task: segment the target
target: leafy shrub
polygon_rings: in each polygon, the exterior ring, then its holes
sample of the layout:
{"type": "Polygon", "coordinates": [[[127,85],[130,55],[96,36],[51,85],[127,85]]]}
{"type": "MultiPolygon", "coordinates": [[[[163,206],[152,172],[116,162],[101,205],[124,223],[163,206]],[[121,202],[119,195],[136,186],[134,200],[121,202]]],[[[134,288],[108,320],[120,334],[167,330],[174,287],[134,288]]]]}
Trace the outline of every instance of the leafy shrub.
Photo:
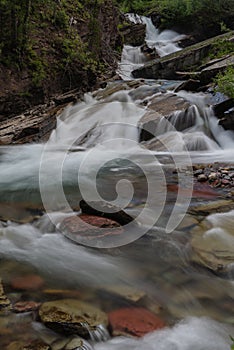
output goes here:
{"type": "Polygon", "coordinates": [[[220,58],[226,55],[231,54],[234,52],[234,42],[231,41],[227,39],[219,39],[215,41],[210,50],[209,58],[211,59],[216,58],[220,58]]]}
{"type": "Polygon", "coordinates": [[[224,73],[220,73],[215,77],[214,82],[217,84],[218,90],[226,95],[231,98],[234,98],[234,67],[230,67],[226,69],[224,73]]]}

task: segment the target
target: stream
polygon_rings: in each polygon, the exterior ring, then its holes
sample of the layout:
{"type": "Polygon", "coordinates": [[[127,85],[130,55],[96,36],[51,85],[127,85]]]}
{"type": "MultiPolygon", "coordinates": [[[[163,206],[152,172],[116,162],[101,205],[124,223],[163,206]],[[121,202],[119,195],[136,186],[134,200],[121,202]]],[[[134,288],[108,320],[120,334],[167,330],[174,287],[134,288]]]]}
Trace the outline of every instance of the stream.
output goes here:
{"type": "MultiPolygon", "coordinates": [[[[210,106],[209,96],[203,93],[176,92],[175,96],[189,102],[190,106],[186,116],[176,112],[168,123],[161,119],[152,140],[139,143],[139,122],[148,110],[148,105],[153,98],[172,93],[181,82],[147,80],[136,86],[130,72],[147,60],[139,48],[125,46],[117,72],[123,80],[108,84],[106,88],[85,95],[82,102],[67,107],[57,121],[57,126],[46,143],[9,146],[0,146],[0,191],[1,195],[0,248],[0,275],[13,302],[18,296],[11,288],[11,280],[19,275],[36,274],[41,276],[45,283],[42,291],[21,292],[23,300],[50,300],[50,290],[78,290],[81,299],[101,308],[107,312],[123,306],[132,306],[132,302],[111,291],[129,288],[137,293],[143,293],[146,307],[160,314],[168,326],[137,339],[124,336],[98,342],[94,340],[90,343],[95,350],[230,350],[232,342],[230,336],[234,336],[234,319],[233,312],[234,282],[233,245],[234,205],[224,212],[212,211],[205,218],[198,210],[196,215],[191,215],[190,210],[221,200],[233,202],[227,189],[215,189],[201,184],[194,188],[193,166],[221,163],[224,168],[233,168],[234,133],[226,131],[218,124],[210,106]],[[64,219],[80,212],[79,202],[82,198],[88,201],[105,201],[124,210],[134,218],[123,235],[100,240],[67,236],[61,229],[61,223],[64,219]],[[211,245],[215,251],[221,252],[227,259],[225,272],[219,274],[196,260],[193,255],[195,248],[190,243],[195,234],[205,247],[211,245]],[[180,129],[181,122],[185,126],[180,129]]],[[[6,344],[28,336],[44,339],[46,331],[30,313],[20,314],[0,315],[0,345],[5,349],[6,344]],[[11,328],[10,336],[1,329],[11,328]]],[[[132,21],[143,21],[147,27],[146,43],[162,56],[180,49],[179,43],[183,36],[171,31],[159,32],[148,18],[128,15],[132,21]]],[[[196,248],[201,243],[195,239],[196,248]]],[[[90,349],[87,345],[78,349],[90,349]]]]}

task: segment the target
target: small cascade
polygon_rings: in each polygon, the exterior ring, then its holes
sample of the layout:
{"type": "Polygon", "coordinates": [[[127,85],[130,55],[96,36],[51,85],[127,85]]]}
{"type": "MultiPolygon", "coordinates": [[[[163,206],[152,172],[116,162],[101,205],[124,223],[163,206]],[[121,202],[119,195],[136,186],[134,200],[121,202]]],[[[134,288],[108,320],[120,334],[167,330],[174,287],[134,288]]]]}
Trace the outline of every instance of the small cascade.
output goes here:
{"type": "MultiPolygon", "coordinates": [[[[211,138],[218,144],[220,148],[225,149],[234,149],[234,132],[230,131],[224,130],[224,128],[218,124],[218,121],[214,114],[213,110],[210,106],[209,96],[197,93],[191,93],[183,91],[179,91],[176,95],[183,97],[194,105],[196,105],[196,119],[199,123],[195,125],[202,128],[204,133],[211,138]]],[[[192,128],[191,131],[195,131],[192,128]]]]}
{"type": "Polygon", "coordinates": [[[181,35],[174,31],[170,30],[165,30],[161,32],[154,26],[151,19],[147,17],[143,16],[142,17],[142,23],[146,23],[146,36],[145,40],[147,44],[150,48],[155,48],[159,56],[162,57],[171,53],[181,50],[178,43],[186,37],[185,35],[181,35]]]}
{"type": "Polygon", "coordinates": [[[137,142],[138,138],[137,122],[144,113],[144,109],[134,104],[129,96],[127,91],[120,91],[105,100],[97,101],[93,99],[91,102],[83,103],[70,107],[62,116],[58,118],[58,127],[53,131],[48,144],[52,146],[70,145],[73,146],[81,145],[85,147],[93,147],[103,143],[109,140],[115,140],[119,139],[119,143],[118,147],[125,147],[125,140],[132,140],[137,142]]]}
{"type": "Polygon", "coordinates": [[[110,339],[110,335],[107,329],[104,325],[98,325],[95,329],[89,330],[91,329],[88,329],[91,341],[96,342],[101,342],[108,341],[110,339]]]}
{"type": "Polygon", "coordinates": [[[142,52],[140,47],[135,47],[127,45],[124,45],[121,58],[121,62],[119,63],[117,72],[123,80],[130,80],[132,79],[131,72],[144,64],[147,60],[145,56],[142,52]]]}
{"type": "MultiPolygon", "coordinates": [[[[179,42],[185,38],[185,35],[181,35],[171,30],[165,30],[161,32],[154,26],[151,19],[147,17],[134,14],[127,14],[126,16],[129,20],[135,24],[140,23],[146,24],[146,34],[145,41],[148,47],[155,50],[156,53],[161,57],[177,51],[181,49],[179,46],[179,42]]],[[[131,72],[139,67],[143,64],[149,60],[142,51],[140,47],[135,47],[128,45],[124,45],[122,53],[121,61],[119,64],[118,70],[117,72],[123,80],[127,80],[132,79],[131,72]]]]}

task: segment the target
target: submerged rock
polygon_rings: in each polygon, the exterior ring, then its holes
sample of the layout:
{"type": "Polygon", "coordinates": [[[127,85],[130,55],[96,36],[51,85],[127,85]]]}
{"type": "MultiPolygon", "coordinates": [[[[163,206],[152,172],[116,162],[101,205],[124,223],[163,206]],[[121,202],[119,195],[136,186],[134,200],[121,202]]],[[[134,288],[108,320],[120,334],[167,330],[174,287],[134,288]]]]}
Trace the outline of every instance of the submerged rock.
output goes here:
{"type": "Polygon", "coordinates": [[[42,303],[31,301],[18,301],[20,302],[16,302],[13,306],[13,311],[17,313],[22,313],[27,312],[34,311],[38,310],[41,304],[42,303]]]}
{"type": "Polygon", "coordinates": [[[158,329],[160,329],[166,326],[163,320],[148,310],[143,308],[124,308],[113,311],[109,313],[109,320],[113,335],[117,336],[118,335],[130,335],[134,336],[141,337],[148,333],[158,329]]]}
{"type": "Polygon", "coordinates": [[[93,332],[97,331],[98,327],[102,325],[105,327],[108,323],[108,319],[106,314],[101,310],[86,303],[77,300],[71,299],[63,299],[54,301],[46,302],[42,304],[39,310],[39,315],[43,323],[48,327],[55,331],[60,332],[64,334],[76,334],[87,339],[91,337],[93,332]]]}
{"type": "Polygon", "coordinates": [[[98,216],[106,218],[113,220],[117,222],[121,225],[125,225],[133,221],[133,218],[121,209],[114,206],[101,201],[99,202],[91,202],[87,203],[86,201],[82,200],[79,202],[82,213],[92,215],[98,216]]]}
{"type": "Polygon", "coordinates": [[[215,201],[212,201],[204,204],[200,204],[196,206],[193,206],[189,208],[189,213],[195,215],[207,216],[208,215],[214,213],[222,213],[227,212],[233,209],[234,209],[234,202],[231,200],[219,200],[215,201]]]}
{"type": "Polygon", "coordinates": [[[68,238],[81,244],[86,244],[90,242],[90,244],[95,246],[100,244],[101,240],[107,237],[112,237],[116,235],[120,235],[124,232],[120,224],[113,220],[106,218],[92,215],[82,214],[81,215],[69,217],[64,219],[59,228],[68,238]]]}
{"type": "Polygon", "coordinates": [[[234,238],[233,223],[232,221],[234,212],[233,210],[227,213],[219,214],[215,214],[208,216],[194,232],[193,237],[191,241],[192,251],[192,260],[197,263],[206,267],[216,272],[221,274],[228,273],[230,266],[232,266],[234,262],[234,250],[233,252],[234,238]]]}
{"type": "Polygon", "coordinates": [[[13,289],[22,290],[37,290],[43,287],[44,283],[44,281],[40,276],[36,275],[33,275],[29,274],[31,275],[20,276],[16,277],[11,280],[11,286],[13,289]]]}

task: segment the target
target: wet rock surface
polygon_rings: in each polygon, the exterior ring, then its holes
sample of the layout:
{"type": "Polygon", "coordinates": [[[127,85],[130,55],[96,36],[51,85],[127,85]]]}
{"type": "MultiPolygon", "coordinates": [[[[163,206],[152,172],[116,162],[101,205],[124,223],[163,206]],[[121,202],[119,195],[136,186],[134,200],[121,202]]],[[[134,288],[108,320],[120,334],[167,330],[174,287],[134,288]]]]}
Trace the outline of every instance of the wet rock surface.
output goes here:
{"type": "Polygon", "coordinates": [[[11,280],[11,285],[13,289],[20,290],[37,290],[42,288],[44,284],[44,280],[41,277],[37,275],[26,275],[22,276],[18,276],[11,280]]]}
{"type": "Polygon", "coordinates": [[[144,44],[146,29],[146,25],[142,23],[136,23],[136,24],[129,22],[131,23],[127,23],[121,26],[120,31],[120,32],[123,37],[124,43],[127,45],[135,46],[139,46],[144,44]]]}
{"type": "Polygon", "coordinates": [[[31,301],[19,301],[15,303],[14,302],[13,308],[12,306],[13,311],[17,313],[21,313],[33,311],[37,311],[39,308],[41,304],[42,303],[31,301]]]}
{"type": "MultiPolygon", "coordinates": [[[[201,64],[203,60],[208,54],[212,44],[219,39],[230,38],[234,33],[228,33],[204,41],[194,45],[192,45],[180,51],[171,54],[166,56],[159,59],[156,59],[133,71],[132,73],[135,78],[156,79],[183,79],[184,73],[182,75],[180,74],[193,66],[201,64]]],[[[205,77],[208,77],[209,73],[209,68],[204,68],[203,77],[203,84],[205,80],[206,81],[205,77]]],[[[192,71],[186,73],[187,76],[192,75],[192,71]]],[[[218,68],[215,65],[214,69],[218,68]]],[[[229,66],[229,61],[227,63],[229,66]]]]}
{"type": "Polygon", "coordinates": [[[188,120],[186,112],[189,112],[190,103],[184,99],[172,93],[163,93],[153,97],[147,106],[148,110],[138,123],[138,126],[140,130],[140,141],[147,141],[151,139],[155,136],[161,131],[159,126],[164,117],[168,121],[168,125],[170,125],[170,119],[177,113],[177,121],[175,127],[178,131],[182,130],[188,127],[188,120]]]}
{"type": "Polygon", "coordinates": [[[56,117],[62,112],[66,105],[60,106],[54,106],[52,103],[52,106],[44,105],[39,106],[31,110],[26,111],[25,113],[0,122],[0,145],[19,144],[40,141],[45,141],[49,138],[51,131],[55,128],[56,124],[56,117]]]}
{"type": "Polygon", "coordinates": [[[164,321],[154,314],[146,309],[142,308],[124,308],[122,309],[116,310],[109,313],[109,320],[113,335],[130,335],[139,337],[143,336],[148,333],[161,328],[165,327],[164,321]]]}
{"type": "Polygon", "coordinates": [[[121,225],[125,225],[133,221],[133,218],[125,212],[119,208],[104,202],[91,202],[87,203],[86,201],[82,200],[81,200],[79,204],[82,212],[84,214],[93,215],[107,218],[113,220],[117,222],[121,225]]]}
{"type": "Polygon", "coordinates": [[[67,217],[69,218],[64,219],[59,228],[65,235],[67,237],[82,244],[86,242],[95,243],[95,241],[98,245],[98,240],[106,238],[120,235],[124,233],[122,226],[117,222],[113,220],[102,217],[91,215],[86,214],[82,214],[78,216],[67,217]]]}
{"type": "Polygon", "coordinates": [[[227,99],[213,106],[213,109],[215,114],[219,120],[219,125],[220,125],[226,130],[230,130],[234,131],[234,99],[227,99]]]}
{"type": "Polygon", "coordinates": [[[219,199],[221,200],[213,201],[203,204],[198,204],[200,205],[190,207],[188,212],[194,215],[197,215],[206,216],[212,213],[220,213],[227,212],[233,209],[234,209],[234,202],[231,200],[227,200],[219,199]]]}
{"type": "Polygon", "coordinates": [[[107,326],[108,322],[107,315],[99,309],[92,306],[88,304],[72,299],[64,299],[43,303],[39,310],[39,315],[43,323],[48,327],[58,332],[62,332],[64,334],[76,334],[82,337],[86,338],[90,338],[92,332],[96,332],[95,331],[99,325],[107,326]]]}
{"type": "Polygon", "coordinates": [[[207,217],[198,227],[194,229],[193,236],[191,241],[191,245],[193,252],[192,258],[194,262],[198,263],[215,272],[221,275],[229,272],[232,265],[234,261],[233,242],[234,238],[234,234],[230,219],[233,215],[234,211],[229,211],[225,214],[223,214],[223,220],[218,222],[216,219],[221,214],[216,214],[217,209],[214,214],[207,217]]]}

